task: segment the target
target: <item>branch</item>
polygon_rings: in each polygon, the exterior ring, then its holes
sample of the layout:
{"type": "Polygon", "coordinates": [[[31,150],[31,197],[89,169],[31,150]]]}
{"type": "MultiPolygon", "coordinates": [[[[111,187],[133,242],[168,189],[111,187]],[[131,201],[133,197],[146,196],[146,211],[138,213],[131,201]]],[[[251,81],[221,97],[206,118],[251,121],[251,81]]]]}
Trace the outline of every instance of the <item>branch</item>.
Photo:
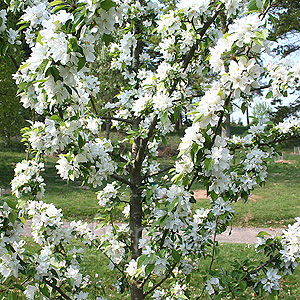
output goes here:
{"type": "Polygon", "coordinates": [[[163,246],[166,239],[168,232],[169,234],[169,229],[164,229],[162,237],[160,242],[159,249],[161,250],[163,246]]]}
{"type": "Polygon", "coordinates": [[[110,177],[127,185],[131,187],[134,185],[124,177],[117,174],[113,174],[111,175],[110,176],[110,177]]]}
{"type": "Polygon", "coordinates": [[[133,121],[131,120],[120,118],[113,117],[107,116],[100,116],[101,119],[108,120],[113,120],[127,123],[132,124],[133,124],[133,121]]]}
{"type": "MultiPolygon", "coordinates": [[[[282,139],[277,138],[277,137],[273,140],[269,142],[259,143],[256,144],[259,146],[269,146],[275,143],[278,143],[295,139],[299,139],[300,137],[300,136],[289,136],[291,137],[280,138],[282,139]]],[[[232,151],[243,148],[248,148],[252,146],[254,144],[249,144],[247,145],[238,145],[234,147],[230,147],[228,148],[231,152],[232,151]]]]}
{"type": "Polygon", "coordinates": [[[278,254],[271,258],[267,261],[258,267],[254,270],[250,272],[247,272],[246,276],[242,279],[243,281],[247,279],[251,275],[255,274],[261,270],[262,268],[266,266],[270,263],[274,261],[278,258],[279,258],[280,254],[279,252],[278,254]]]}
{"type": "Polygon", "coordinates": [[[72,298],[71,298],[66,294],[58,287],[49,280],[45,278],[44,279],[45,283],[51,287],[55,290],[60,293],[61,296],[68,300],[72,300],[72,298]]]}
{"type": "MultiPolygon", "coordinates": [[[[43,277],[43,281],[48,285],[58,292],[59,292],[59,293],[63,298],[68,300],[72,300],[71,298],[60,289],[60,287],[58,287],[49,280],[47,278],[43,277]]],[[[21,264],[23,265],[27,265],[23,259],[17,254],[17,257],[21,264]]],[[[16,253],[15,248],[14,250],[13,246],[9,245],[12,252],[15,253],[16,253]]]]}
{"type": "Polygon", "coordinates": [[[172,167],[173,169],[173,166],[169,166],[171,167],[168,167],[164,169],[154,173],[148,174],[150,175],[145,175],[143,179],[144,179],[158,175],[167,171],[171,169],[172,167]]]}
{"type": "Polygon", "coordinates": [[[155,117],[148,129],[146,138],[142,139],[140,143],[134,164],[136,169],[140,170],[143,161],[145,156],[145,151],[149,140],[152,136],[154,132],[156,126],[158,122],[158,116],[155,116],[155,117]]]}
{"type": "MultiPolygon", "coordinates": [[[[205,34],[209,27],[215,20],[221,11],[221,8],[223,4],[219,4],[221,5],[218,5],[215,12],[209,20],[205,23],[203,27],[200,31],[199,33],[200,37],[200,39],[203,38],[204,34],[205,34]]],[[[182,66],[183,72],[186,70],[188,65],[193,57],[196,50],[196,46],[194,44],[184,59],[182,66]]],[[[172,87],[169,92],[170,97],[171,96],[175,90],[178,82],[178,81],[179,80],[175,81],[172,87]]]]}
{"type": "Polygon", "coordinates": [[[11,58],[11,59],[17,71],[19,69],[19,65],[15,58],[11,55],[8,56],[11,58]]]}
{"type": "Polygon", "coordinates": [[[177,264],[176,262],[170,269],[169,271],[164,278],[153,287],[147,292],[144,294],[143,295],[144,298],[150,294],[154,291],[160,286],[161,286],[162,283],[168,279],[170,275],[173,271],[177,264]]]}
{"type": "Polygon", "coordinates": [[[266,85],[256,88],[251,88],[251,91],[257,91],[265,89],[271,87],[271,85],[269,84],[267,85],[266,85]]]}
{"type": "Polygon", "coordinates": [[[230,91],[230,92],[226,99],[224,104],[224,108],[221,113],[217,126],[216,126],[214,135],[211,142],[211,146],[209,147],[212,147],[214,143],[217,136],[217,133],[219,129],[221,126],[223,119],[223,118],[225,114],[225,107],[229,105],[231,96],[232,95],[232,91],[230,91]]]}
{"type": "Polygon", "coordinates": [[[265,12],[264,10],[260,15],[262,20],[263,20],[270,9],[271,9],[272,5],[272,0],[269,0],[269,3],[266,9],[265,8],[265,12]]]}
{"type": "Polygon", "coordinates": [[[223,5],[222,3],[218,5],[214,13],[210,19],[205,23],[203,27],[199,33],[200,37],[202,38],[208,29],[209,27],[215,20],[221,11],[221,9],[223,5]]]}

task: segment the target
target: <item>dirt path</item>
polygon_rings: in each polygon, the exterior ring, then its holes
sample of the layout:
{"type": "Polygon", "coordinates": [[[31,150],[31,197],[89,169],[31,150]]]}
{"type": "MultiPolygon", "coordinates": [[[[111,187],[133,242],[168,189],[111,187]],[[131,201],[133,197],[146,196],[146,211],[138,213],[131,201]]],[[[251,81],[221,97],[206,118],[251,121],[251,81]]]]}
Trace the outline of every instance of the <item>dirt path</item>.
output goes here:
{"type": "MultiPolygon", "coordinates": [[[[260,231],[264,231],[276,236],[281,235],[283,229],[281,228],[271,229],[273,228],[250,228],[232,227],[234,228],[229,228],[222,234],[217,236],[217,240],[221,243],[241,243],[254,244],[256,241],[256,236],[260,231]]],[[[89,223],[88,225],[89,229],[93,232],[98,236],[102,236],[103,235],[111,230],[111,226],[106,226],[102,228],[95,231],[96,223],[89,223]]],[[[26,220],[23,232],[24,236],[31,236],[31,221],[26,220]]],[[[68,222],[64,222],[64,227],[68,227],[70,223],[68,222]]]]}

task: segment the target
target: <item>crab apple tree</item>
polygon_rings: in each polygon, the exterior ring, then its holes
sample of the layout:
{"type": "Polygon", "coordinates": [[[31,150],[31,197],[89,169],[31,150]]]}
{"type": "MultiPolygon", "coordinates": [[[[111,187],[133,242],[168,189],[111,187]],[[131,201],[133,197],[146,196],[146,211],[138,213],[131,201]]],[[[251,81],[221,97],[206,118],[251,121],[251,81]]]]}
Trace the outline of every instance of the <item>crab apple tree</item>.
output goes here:
{"type": "Polygon", "coordinates": [[[18,85],[20,102],[37,116],[23,132],[23,137],[28,153],[34,153],[34,158],[17,163],[11,186],[17,202],[1,199],[0,280],[2,298],[15,292],[29,299],[106,299],[102,289],[93,291],[91,278],[81,271],[82,252],[80,248],[68,246],[74,238],[104,254],[110,261],[109,267],[119,274],[116,283],[119,291],[130,293],[131,300],[154,299],[214,299],[245,298],[245,290],[251,289],[258,295],[267,293],[277,298],[280,277],[295,270],[299,260],[300,219],[288,227],[281,237],[274,238],[263,233],[259,235],[256,250],[266,256],[255,265],[250,262],[234,266],[230,271],[213,269],[217,248],[216,236],[225,231],[234,215],[233,202],[246,200],[255,186],[264,184],[267,176],[267,162],[276,155],[278,142],[300,138],[300,120],[289,119],[279,124],[270,123],[251,127],[243,137],[224,138],[219,134],[228,114],[237,106],[244,112],[250,103],[255,90],[265,90],[268,98],[286,97],[299,86],[300,63],[273,62],[271,56],[267,65],[261,58],[261,53],[270,53],[271,46],[266,25],[272,0],[181,0],[167,9],[159,1],[143,0],[69,0],[63,1],[7,0],[5,8],[0,11],[0,23],[1,55],[11,55],[19,38],[25,39],[31,54],[21,65],[14,77],[18,85]],[[46,187],[42,175],[44,171],[43,155],[57,156],[56,170],[63,180],[82,180],[93,188],[98,188],[97,197],[104,225],[110,225],[111,231],[99,238],[89,231],[86,223],[74,220],[65,229],[61,210],[42,201],[46,187]],[[109,48],[111,59],[111,68],[123,76],[123,84],[118,94],[108,102],[100,101],[99,79],[90,73],[90,69],[97,58],[96,45],[101,40],[109,48]],[[179,118],[188,120],[184,135],[178,148],[178,157],[171,167],[165,168],[158,159],[158,145],[168,143],[167,135],[174,131],[174,127],[179,118]],[[191,189],[196,182],[203,183],[210,199],[210,207],[193,210],[192,205],[195,201],[191,189]],[[40,250],[30,254],[24,252],[26,244],[20,237],[26,218],[32,220],[31,228],[34,241],[40,245],[40,250]],[[191,288],[191,278],[201,269],[203,260],[209,261],[202,289],[191,288]],[[100,134],[104,123],[123,133],[123,140],[115,141],[100,134]],[[15,13],[21,14],[18,32],[9,28],[9,16],[15,13]],[[114,216],[121,213],[123,222],[116,222],[114,216]]]}

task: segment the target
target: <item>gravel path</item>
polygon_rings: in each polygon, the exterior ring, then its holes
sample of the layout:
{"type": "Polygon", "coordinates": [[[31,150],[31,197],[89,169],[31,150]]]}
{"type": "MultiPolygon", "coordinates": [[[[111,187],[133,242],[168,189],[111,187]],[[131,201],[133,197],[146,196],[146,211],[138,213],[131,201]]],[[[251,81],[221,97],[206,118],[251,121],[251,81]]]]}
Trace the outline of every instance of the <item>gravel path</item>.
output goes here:
{"type": "MultiPolygon", "coordinates": [[[[264,231],[276,236],[281,235],[283,228],[250,228],[232,227],[234,228],[229,228],[222,234],[217,236],[217,240],[221,243],[241,243],[254,244],[256,241],[256,236],[260,231],[264,231]]],[[[93,233],[94,231],[97,236],[100,236],[110,231],[112,227],[108,226],[104,227],[95,231],[94,229],[98,223],[89,223],[88,226],[93,233]]],[[[31,227],[31,221],[26,220],[23,232],[24,236],[31,236],[30,225],[31,227]]],[[[64,227],[68,227],[69,223],[64,221],[64,227]]]]}

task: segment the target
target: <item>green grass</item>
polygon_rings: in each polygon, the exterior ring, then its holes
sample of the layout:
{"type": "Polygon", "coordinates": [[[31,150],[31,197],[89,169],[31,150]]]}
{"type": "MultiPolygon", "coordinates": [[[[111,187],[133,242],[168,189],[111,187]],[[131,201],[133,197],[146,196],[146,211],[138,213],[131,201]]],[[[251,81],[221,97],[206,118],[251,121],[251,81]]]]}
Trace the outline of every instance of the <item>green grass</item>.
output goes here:
{"type": "MultiPolygon", "coordinates": [[[[87,186],[82,186],[80,179],[74,182],[70,181],[71,182],[64,181],[56,174],[55,163],[57,158],[49,157],[45,157],[44,162],[46,171],[42,174],[45,180],[46,186],[46,192],[43,201],[47,203],[53,203],[57,208],[61,208],[66,219],[93,219],[99,207],[97,203],[96,193],[95,195],[96,190],[91,189],[87,186]]],[[[25,158],[25,154],[12,152],[0,152],[0,188],[4,189],[7,194],[11,181],[14,175],[14,171],[15,164],[25,158]]],[[[4,197],[13,197],[6,194],[4,197]]]]}
{"type": "MultiPolygon", "coordinates": [[[[240,201],[235,204],[234,203],[236,214],[233,221],[233,225],[238,226],[265,227],[278,227],[293,223],[295,217],[300,216],[300,156],[291,154],[290,151],[283,154],[283,158],[285,162],[270,163],[268,167],[268,176],[265,186],[255,188],[252,195],[246,203],[240,201]]],[[[201,199],[197,201],[196,207],[207,207],[209,204],[209,200],[201,199]]]]}
{"type": "MultiPolygon", "coordinates": [[[[236,215],[233,221],[233,225],[238,226],[271,227],[269,226],[277,227],[284,226],[293,222],[294,218],[300,215],[300,156],[291,154],[290,151],[283,154],[283,159],[290,162],[275,163],[275,162],[269,164],[269,175],[265,186],[255,188],[252,196],[247,203],[239,202],[235,204],[236,215]]],[[[97,212],[98,208],[96,193],[97,189],[91,189],[87,186],[82,186],[80,180],[67,182],[62,180],[56,173],[55,164],[57,158],[51,157],[45,157],[45,165],[46,171],[43,175],[46,183],[46,193],[43,201],[50,203],[54,203],[56,207],[61,208],[66,219],[82,219],[89,220],[93,219],[97,212]]],[[[10,182],[13,177],[13,170],[16,163],[25,158],[25,153],[9,152],[0,152],[0,187],[8,191],[10,182]]],[[[172,163],[173,159],[170,157],[164,157],[159,160],[163,168],[172,163]]],[[[203,206],[206,207],[210,205],[208,199],[199,199],[196,204],[195,208],[203,206]]],[[[192,189],[203,189],[202,183],[196,183],[192,189]]],[[[172,144],[176,144],[180,138],[171,136],[172,144]]],[[[124,188],[125,193],[129,192],[124,188]]],[[[10,197],[8,194],[4,197],[10,197]]]]}

